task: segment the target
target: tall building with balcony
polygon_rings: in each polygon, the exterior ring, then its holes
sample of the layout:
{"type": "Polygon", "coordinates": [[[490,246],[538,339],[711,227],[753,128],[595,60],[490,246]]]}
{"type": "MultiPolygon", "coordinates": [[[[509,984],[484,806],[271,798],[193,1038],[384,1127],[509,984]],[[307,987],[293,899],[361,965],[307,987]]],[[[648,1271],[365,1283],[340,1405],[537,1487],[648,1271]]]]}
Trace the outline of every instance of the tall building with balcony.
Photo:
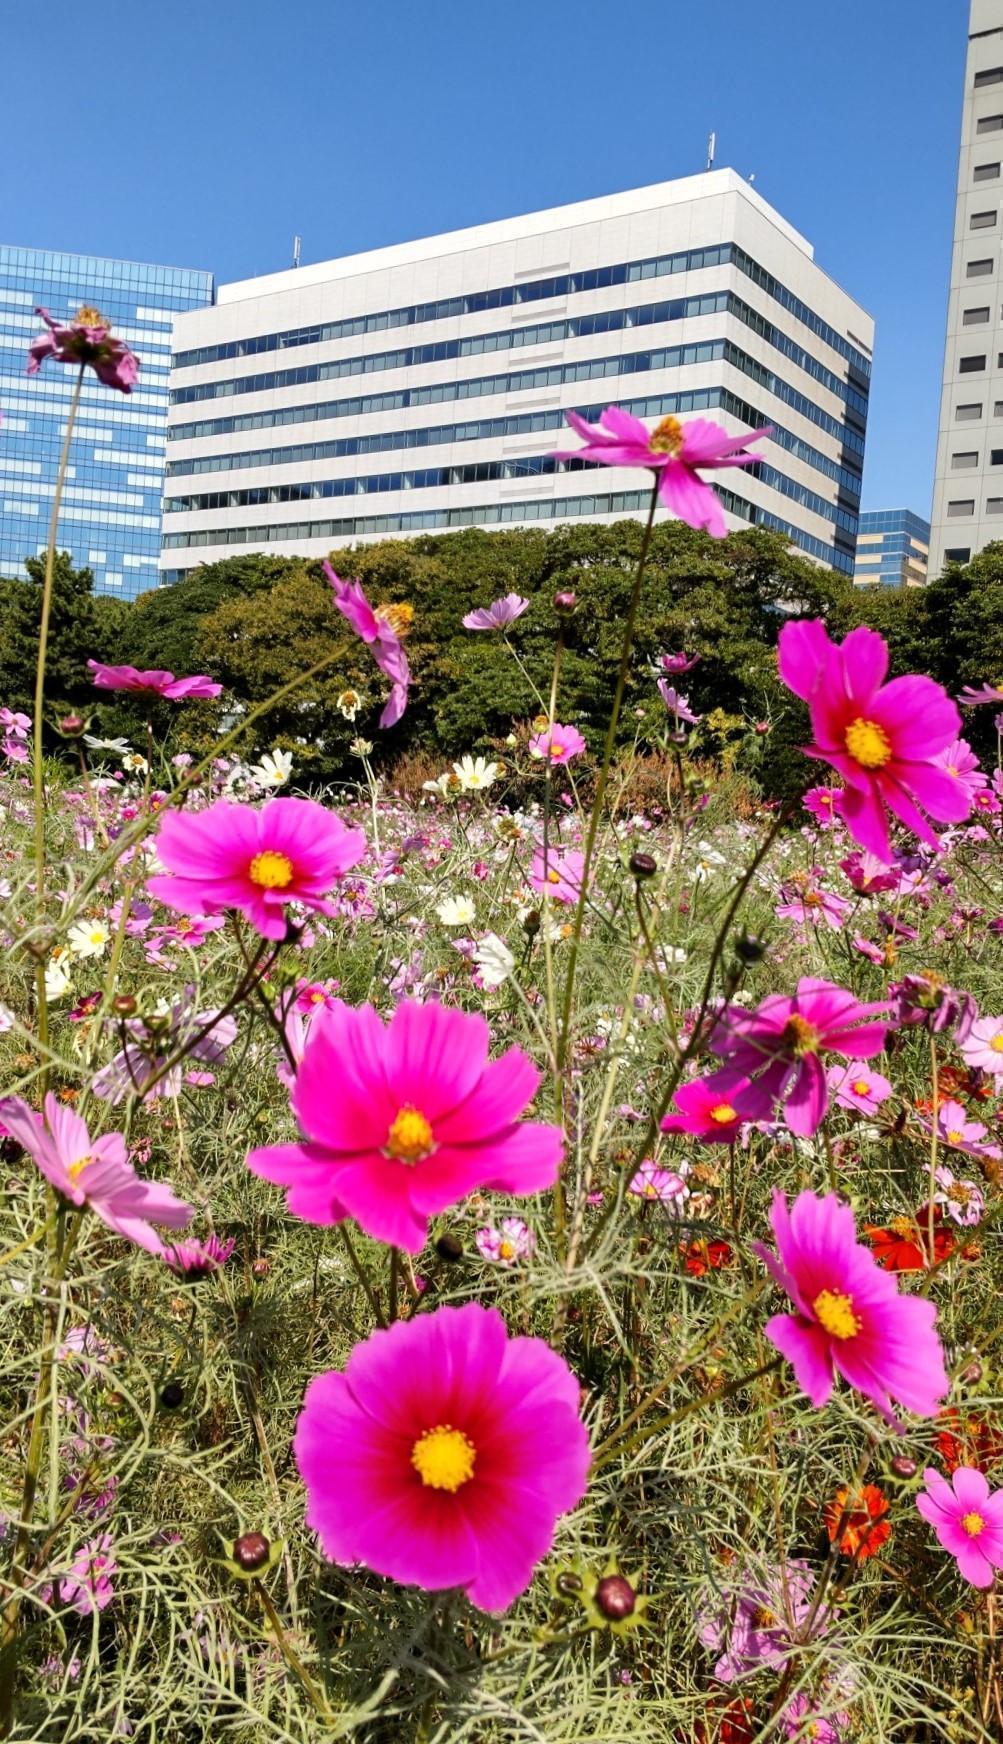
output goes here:
{"type": "Polygon", "coordinates": [[[958,184],[930,552],[930,575],[936,579],[947,561],[965,562],[988,543],[1003,538],[1003,151],[1003,0],[971,0],[962,121],[958,184]]]}
{"type": "Polygon", "coordinates": [[[525,526],[645,515],[651,490],[643,473],[554,462],[552,450],[578,444],[565,425],[569,407],[593,419],[612,402],[654,425],[667,416],[710,415],[732,430],[772,425],[760,466],[718,475],[730,527],[763,524],[819,563],[853,574],[874,325],[865,311],[816,264],[811,245],[740,176],[722,170],[219,287],[216,306],[179,315],[175,324],[161,566],[164,580],[176,580],[199,563],[259,550],[316,556],[344,544],[468,526],[525,526]]]}
{"type": "Polygon", "coordinates": [[[912,587],[925,585],[928,577],[930,523],[908,509],[861,512],[858,532],[854,580],[857,585],[879,585],[885,587],[912,587]]]}
{"type": "Polygon", "coordinates": [[[40,305],[60,320],[71,316],[82,306],[97,307],[141,359],[141,373],[137,387],[127,395],[100,385],[92,375],[86,380],[72,444],[60,518],[59,542],[78,566],[92,568],[96,589],[127,599],[157,584],[167,416],[171,326],[179,312],[212,303],[213,279],[208,272],[0,245],[0,553],[0,575],[22,575],[24,559],[45,549],[63,432],[75,377],[72,367],[49,363],[31,380],[25,374],[29,342],[45,328],[33,311],[40,305]]]}

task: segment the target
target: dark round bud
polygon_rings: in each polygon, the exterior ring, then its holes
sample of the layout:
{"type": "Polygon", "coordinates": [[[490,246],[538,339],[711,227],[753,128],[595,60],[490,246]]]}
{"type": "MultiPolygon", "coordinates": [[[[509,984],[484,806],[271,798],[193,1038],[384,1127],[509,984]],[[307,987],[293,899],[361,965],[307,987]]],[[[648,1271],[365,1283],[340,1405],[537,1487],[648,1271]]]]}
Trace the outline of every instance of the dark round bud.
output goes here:
{"type": "Polygon", "coordinates": [[[629,869],[634,876],[639,879],[649,879],[657,873],[657,862],[654,856],[644,852],[638,851],[631,854],[629,862],[629,869]]]}
{"type": "Polygon", "coordinates": [[[116,1014],[125,1017],[134,1015],[137,1010],[137,1001],[133,995],[120,994],[115,996],[113,1000],[113,1008],[116,1014]]]}
{"type": "Polygon", "coordinates": [[[558,1592],[563,1596],[573,1596],[579,1594],[582,1590],[584,1584],[578,1575],[570,1571],[565,1571],[556,1577],[555,1585],[558,1592]]]}
{"type": "Polygon", "coordinates": [[[182,1405],[184,1398],[184,1389],[179,1381],[171,1381],[166,1384],[160,1393],[160,1403],[166,1410],[175,1410],[182,1405]]]}
{"type": "Polygon", "coordinates": [[[523,921],[523,930],[528,937],[533,937],[539,932],[541,925],[541,917],[538,910],[531,910],[525,917],[523,921]]]}
{"type": "Polygon", "coordinates": [[[611,1622],[621,1621],[632,1615],[636,1606],[636,1594],[629,1581],[621,1575],[609,1575],[600,1580],[595,1591],[595,1603],[601,1614],[611,1622]]]}
{"type": "Polygon", "coordinates": [[[561,615],[570,615],[575,611],[577,602],[576,594],[572,591],[560,591],[554,594],[553,602],[555,610],[561,615]]]}
{"type": "Polygon", "coordinates": [[[254,1260],[251,1265],[251,1272],[253,1277],[260,1279],[268,1276],[271,1269],[271,1264],[270,1260],[264,1257],[259,1257],[254,1260]]]}
{"type": "Polygon", "coordinates": [[[76,736],[83,732],[87,724],[83,716],[75,713],[71,713],[60,719],[58,723],[59,731],[63,734],[69,736],[76,736]]]}
{"type": "Polygon", "coordinates": [[[891,1462],[891,1470],[898,1478],[909,1479],[915,1476],[918,1469],[917,1462],[905,1455],[896,1455],[891,1462]]]}
{"type": "Polygon", "coordinates": [[[733,943],[736,954],[744,964],[751,965],[760,962],[766,954],[766,944],[756,936],[744,933],[733,943]]]}
{"type": "Polygon", "coordinates": [[[233,1559],[243,1571],[251,1573],[263,1567],[269,1559],[271,1548],[269,1539],[261,1532],[254,1531],[242,1535],[233,1542],[233,1559]]]}
{"type": "Polygon", "coordinates": [[[461,1242],[455,1235],[445,1234],[438,1238],[435,1245],[436,1252],[442,1260],[453,1263],[462,1259],[464,1250],[461,1242]]]}
{"type": "Polygon", "coordinates": [[[983,1378],[983,1371],[982,1364],[976,1360],[969,1364],[962,1373],[961,1378],[966,1384],[973,1386],[977,1386],[983,1378]]]}

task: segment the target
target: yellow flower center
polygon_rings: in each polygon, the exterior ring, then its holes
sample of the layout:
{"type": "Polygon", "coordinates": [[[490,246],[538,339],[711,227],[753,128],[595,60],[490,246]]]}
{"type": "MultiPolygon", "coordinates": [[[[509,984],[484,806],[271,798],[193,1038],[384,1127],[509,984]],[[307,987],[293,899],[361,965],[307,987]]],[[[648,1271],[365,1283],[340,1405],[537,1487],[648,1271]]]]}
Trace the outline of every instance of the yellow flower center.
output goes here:
{"type": "Polygon", "coordinates": [[[554,884],[558,884],[560,881],[560,875],[555,869],[551,868],[547,873],[547,882],[554,884]]]}
{"type": "Polygon", "coordinates": [[[431,1125],[421,1112],[409,1104],[405,1104],[398,1112],[388,1132],[385,1149],[390,1156],[408,1163],[414,1163],[428,1155],[434,1147],[434,1137],[431,1125]]]}
{"type": "Polygon", "coordinates": [[[407,603],[391,603],[377,607],[374,614],[379,621],[385,624],[398,638],[406,635],[412,623],[415,609],[407,603]]]}
{"type": "Polygon", "coordinates": [[[550,757],[555,759],[564,755],[565,748],[562,743],[555,741],[551,741],[549,748],[550,757]]]}
{"type": "Polygon", "coordinates": [[[958,779],[959,775],[959,771],[957,767],[949,764],[946,768],[946,772],[953,778],[958,779]]]}
{"type": "Polygon", "coordinates": [[[515,1255],[515,1250],[513,1244],[507,1240],[502,1240],[499,1246],[499,1257],[506,1260],[513,1258],[515,1255]]]}
{"type": "Polygon", "coordinates": [[[272,850],[266,850],[254,856],[249,867],[249,877],[253,883],[264,889],[285,889],[292,881],[295,872],[292,863],[286,855],[272,850]]]}
{"type": "Polygon", "coordinates": [[[916,1226],[911,1219],[905,1216],[899,1216],[891,1221],[890,1227],[893,1233],[903,1240],[914,1240],[917,1234],[916,1226]]]}
{"type": "Polygon", "coordinates": [[[753,1609],[752,1618],[754,1626],[758,1629],[774,1627],[777,1623],[778,1619],[775,1613],[767,1607],[761,1606],[753,1609]]]}
{"type": "Polygon", "coordinates": [[[473,1474],[476,1456],[474,1445],[464,1433],[447,1424],[437,1426],[424,1432],[414,1444],[411,1454],[411,1462],[423,1484],[429,1487],[454,1493],[470,1480],[473,1474]]]}
{"type": "Polygon", "coordinates": [[[74,318],[75,322],[90,328],[102,328],[110,331],[110,323],[95,307],[84,305],[79,308],[74,318]]]}
{"type": "Polygon", "coordinates": [[[868,1081],[861,1079],[856,1079],[850,1087],[853,1093],[859,1096],[865,1096],[869,1094],[871,1087],[868,1081]]]}
{"type": "Polygon", "coordinates": [[[789,1048],[797,1059],[817,1052],[820,1040],[818,1029],[801,1015],[794,1013],[788,1018],[782,1033],[782,1040],[785,1046],[789,1048]]]}
{"type": "Polygon", "coordinates": [[[963,1529],[968,1536],[973,1538],[978,1536],[985,1528],[985,1520],[978,1512],[972,1511],[963,1516],[961,1522],[963,1529]]]}
{"type": "Polygon", "coordinates": [[[996,1053],[1003,1053],[1003,1033],[999,1033],[991,1038],[989,1044],[990,1050],[996,1053]]]}
{"type": "Polygon", "coordinates": [[[711,1120],[720,1125],[730,1124],[738,1118],[737,1112],[733,1106],[725,1102],[714,1106],[709,1111],[709,1116],[711,1120]]]}
{"type": "Polygon", "coordinates": [[[954,1144],[959,1143],[963,1141],[963,1133],[957,1128],[947,1130],[946,1137],[948,1142],[954,1144]]]}
{"type": "Polygon", "coordinates": [[[660,422],[650,436],[649,447],[653,452],[669,454],[674,457],[680,453],[684,444],[685,436],[681,422],[673,416],[668,416],[660,422]]]}
{"type": "Polygon", "coordinates": [[[819,1323],[830,1336],[842,1341],[853,1337],[860,1331],[862,1322],[853,1311],[852,1297],[847,1294],[823,1290],[812,1302],[813,1311],[819,1323]]]}
{"type": "Polygon", "coordinates": [[[84,1169],[88,1167],[94,1160],[92,1154],[88,1154],[68,1165],[66,1171],[71,1181],[75,1182],[84,1169]]]}
{"type": "Polygon", "coordinates": [[[892,754],[891,744],[884,730],[878,723],[857,717],[845,730],[844,741],[849,754],[863,769],[874,770],[882,768],[890,761],[892,754]]]}

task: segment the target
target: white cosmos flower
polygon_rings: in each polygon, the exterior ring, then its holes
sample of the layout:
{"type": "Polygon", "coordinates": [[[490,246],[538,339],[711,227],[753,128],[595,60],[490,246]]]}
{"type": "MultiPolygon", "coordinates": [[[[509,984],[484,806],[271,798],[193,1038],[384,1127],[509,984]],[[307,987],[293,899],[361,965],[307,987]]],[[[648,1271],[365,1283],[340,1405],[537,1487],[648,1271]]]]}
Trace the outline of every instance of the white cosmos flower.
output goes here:
{"type": "Polygon", "coordinates": [[[287,781],[291,772],[293,760],[292,753],[276,748],[271,752],[263,754],[260,763],[251,767],[249,774],[261,787],[279,787],[287,781]]]}
{"type": "Polygon", "coordinates": [[[75,923],[68,932],[67,939],[69,949],[74,956],[82,958],[97,957],[103,955],[110,938],[109,928],[101,920],[88,920],[75,923]]]}
{"type": "Polygon", "coordinates": [[[698,857],[692,871],[692,876],[696,882],[701,882],[711,877],[716,869],[727,864],[726,857],[718,851],[708,841],[701,841],[698,845],[698,857]]]}
{"type": "Polygon", "coordinates": [[[95,750],[105,750],[123,756],[131,753],[131,746],[125,738],[101,738],[86,733],[82,736],[86,745],[95,750]]]}
{"type": "Polygon", "coordinates": [[[436,793],[443,798],[454,798],[462,791],[462,783],[458,775],[448,770],[434,780],[430,780],[423,783],[423,790],[436,793]]]}
{"type": "Polygon", "coordinates": [[[488,933],[479,942],[474,953],[474,960],[477,965],[481,980],[486,989],[493,989],[503,984],[514,969],[515,957],[503,940],[493,933],[488,933]]]}
{"type": "Polygon", "coordinates": [[[72,984],[66,962],[68,954],[64,947],[53,953],[45,970],[45,983],[47,999],[57,1000],[70,990],[72,984]]]}
{"type": "Polygon", "coordinates": [[[436,912],[439,919],[445,926],[468,926],[476,919],[476,908],[471,898],[464,895],[447,898],[438,905],[436,912]]]}
{"type": "Polygon", "coordinates": [[[122,765],[124,769],[142,773],[147,771],[149,766],[146,758],[134,751],[130,751],[122,755],[122,765]]]}
{"type": "Polygon", "coordinates": [[[489,787],[496,779],[498,767],[497,763],[488,761],[482,757],[474,758],[467,754],[453,765],[453,770],[461,785],[463,791],[477,791],[489,787]]]}

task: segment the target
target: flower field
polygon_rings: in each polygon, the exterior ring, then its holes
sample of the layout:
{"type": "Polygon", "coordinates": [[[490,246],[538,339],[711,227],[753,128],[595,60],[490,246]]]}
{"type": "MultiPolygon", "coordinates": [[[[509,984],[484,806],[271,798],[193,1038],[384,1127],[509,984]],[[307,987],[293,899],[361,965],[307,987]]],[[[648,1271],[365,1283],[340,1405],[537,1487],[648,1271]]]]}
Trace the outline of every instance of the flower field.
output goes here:
{"type": "MultiPolygon", "coordinates": [[[[754,450],[704,421],[647,428],[611,407],[597,428],[575,422],[593,460],[649,468],[654,484],[604,743],[562,712],[562,652],[576,597],[558,594],[551,692],[487,755],[464,744],[415,799],[394,790],[375,747],[422,681],[406,653],[411,614],[328,568],[331,610],[368,650],[379,704],[358,721],[356,782],[318,790],[284,748],[245,761],[246,714],[201,759],[156,736],[110,742],[47,703],[44,599],[35,714],[0,709],[4,952],[0,966],[3,1402],[0,1736],[42,1739],[458,1741],[994,1740],[1003,1734],[1003,1660],[994,1581],[1003,1565],[1003,1396],[999,1369],[1003,1136],[1001,773],[971,753],[965,725],[1003,701],[990,683],[952,695],[926,675],[890,672],[885,639],[865,626],[836,641],[820,618],[786,618],[776,660],[818,782],[799,803],[766,802],[688,751],[699,718],[685,688],[702,650],[666,649],[645,680],[663,708],[659,804],[633,811],[619,782],[616,743],[649,536],[659,504],[723,537],[721,506],[698,470],[755,462],[754,450]]],[[[128,393],[135,375],[93,310],[32,347],[128,393]]],[[[93,687],[184,709],[220,691],[211,675],[136,670],[94,649],[93,687]]],[[[464,615],[468,636],[507,639],[535,603],[512,592],[464,615]]]]}

